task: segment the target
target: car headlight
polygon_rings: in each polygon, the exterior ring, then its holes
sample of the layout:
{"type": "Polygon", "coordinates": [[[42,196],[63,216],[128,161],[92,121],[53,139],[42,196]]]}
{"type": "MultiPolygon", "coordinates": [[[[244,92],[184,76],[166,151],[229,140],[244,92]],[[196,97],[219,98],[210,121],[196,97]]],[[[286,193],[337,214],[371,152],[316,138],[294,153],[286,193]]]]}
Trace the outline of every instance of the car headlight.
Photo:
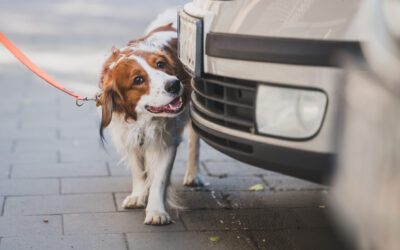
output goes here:
{"type": "Polygon", "coordinates": [[[304,139],[313,136],[319,129],[322,123],[327,103],[327,96],[321,91],[316,90],[302,89],[264,85],[259,85],[257,93],[256,106],[256,120],[258,132],[264,134],[295,139],[304,139]]]}

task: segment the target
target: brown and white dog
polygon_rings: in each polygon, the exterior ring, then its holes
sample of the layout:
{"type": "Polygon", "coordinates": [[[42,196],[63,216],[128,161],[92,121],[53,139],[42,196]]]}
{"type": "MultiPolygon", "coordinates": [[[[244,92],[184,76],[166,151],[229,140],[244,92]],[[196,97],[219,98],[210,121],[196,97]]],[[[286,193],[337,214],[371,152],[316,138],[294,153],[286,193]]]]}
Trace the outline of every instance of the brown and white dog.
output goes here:
{"type": "Polygon", "coordinates": [[[193,131],[189,122],[187,106],[190,98],[191,88],[190,83],[191,79],[184,70],[177,56],[176,12],[171,16],[161,15],[151,24],[153,27],[158,26],[142,38],[130,41],[126,47],[119,49],[113,48],[111,54],[104,64],[100,80],[102,111],[100,134],[103,138],[103,129],[109,126],[112,139],[118,151],[122,154],[124,162],[131,168],[132,176],[132,193],[126,197],[122,204],[122,208],[131,208],[146,207],[145,224],[167,224],[172,222],[165,208],[166,191],[178,146],[181,141],[181,134],[187,124],[189,150],[188,165],[184,179],[184,185],[201,185],[202,181],[198,171],[198,155],[199,138],[193,131]]]}

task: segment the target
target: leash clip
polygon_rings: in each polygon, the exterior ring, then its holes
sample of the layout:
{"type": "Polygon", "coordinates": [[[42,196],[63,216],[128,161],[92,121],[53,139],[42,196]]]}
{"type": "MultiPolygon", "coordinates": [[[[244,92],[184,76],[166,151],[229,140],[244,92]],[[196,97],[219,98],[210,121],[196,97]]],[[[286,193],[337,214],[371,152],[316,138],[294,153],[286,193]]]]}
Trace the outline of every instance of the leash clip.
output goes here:
{"type": "Polygon", "coordinates": [[[96,107],[101,106],[101,102],[100,97],[101,97],[101,93],[97,93],[93,96],[95,97],[89,98],[86,96],[82,98],[77,98],[76,101],[76,105],[79,107],[83,106],[86,101],[95,101],[96,103],[96,107]]]}

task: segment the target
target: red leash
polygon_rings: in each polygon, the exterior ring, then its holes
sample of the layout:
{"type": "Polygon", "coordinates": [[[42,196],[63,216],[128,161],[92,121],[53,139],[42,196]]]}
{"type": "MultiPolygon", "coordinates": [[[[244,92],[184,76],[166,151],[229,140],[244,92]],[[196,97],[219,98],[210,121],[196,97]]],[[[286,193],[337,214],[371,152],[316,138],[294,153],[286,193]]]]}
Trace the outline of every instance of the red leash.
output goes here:
{"type": "Polygon", "coordinates": [[[99,100],[99,95],[97,95],[93,98],[89,98],[86,96],[79,95],[73,92],[68,90],[51,77],[48,75],[37,66],[17,48],[11,41],[7,39],[7,37],[0,32],[0,41],[17,59],[34,73],[47,82],[53,86],[70,95],[76,98],[76,103],[78,106],[82,106],[85,100],[86,101],[92,100],[98,102],[99,100]]]}

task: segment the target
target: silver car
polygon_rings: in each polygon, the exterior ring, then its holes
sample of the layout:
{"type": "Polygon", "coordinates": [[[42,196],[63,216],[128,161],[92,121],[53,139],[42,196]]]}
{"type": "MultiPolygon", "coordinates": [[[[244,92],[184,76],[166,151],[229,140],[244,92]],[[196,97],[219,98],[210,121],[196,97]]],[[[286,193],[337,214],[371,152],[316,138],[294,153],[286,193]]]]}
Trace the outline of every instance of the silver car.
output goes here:
{"type": "Polygon", "coordinates": [[[400,249],[400,156],[400,0],[264,0],[244,0],[226,1],[196,0],[185,5],[179,13],[179,57],[189,73],[193,76],[193,89],[191,111],[193,126],[204,141],[219,150],[237,159],[260,167],[317,182],[331,182],[331,203],[345,232],[352,232],[351,240],[358,249],[400,249]]]}
{"type": "Polygon", "coordinates": [[[179,14],[179,56],[188,71],[194,76],[191,115],[194,127],[204,141],[234,158],[260,167],[317,182],[325,182],[331,174],[335,153],[334,146],[335,114],[338,104],[336,92],[338,86],[335,82],[342,72],[339,55],[350,54],[355,57],[362,58],[360,41],[356,33],[352,31],[352,26],[360,1],[356,0],[343,1],[321,0],[298,1],[294,0],[279,0],[259,1],[255,0],[219,1],[196,1],[186,4],[179,14]]]}

